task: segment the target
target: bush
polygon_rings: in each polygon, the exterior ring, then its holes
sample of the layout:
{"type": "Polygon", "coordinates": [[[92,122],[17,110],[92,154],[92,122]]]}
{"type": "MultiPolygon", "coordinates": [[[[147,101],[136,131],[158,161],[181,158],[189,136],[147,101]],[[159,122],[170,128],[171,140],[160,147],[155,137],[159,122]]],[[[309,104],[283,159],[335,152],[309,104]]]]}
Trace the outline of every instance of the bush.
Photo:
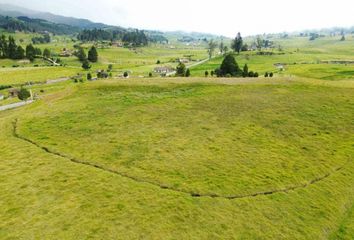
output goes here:
{"type": "Polygon", "coordinates": [[[205,71],[205,77],[208,77],[209,73],[208,71],[205,71]]]}
{"type": "Polygon", "coordinates": [[[259,76],[259,75],[256,71],[254,74],[255,79],[256,78],[260,77],[259,76]]]}
{"type": "Polygon", "coordinates": [[[187,69],[186,72],[185,77],[190,77],[191,76],[190,69],[187,69]]]}
{"type": "Polygon", "coordinates": [[[149,76],[150,77],[154,76],[153,75],[150,71],[149,76]]]}
{"type": "Polygon", "coordinates": [[[84,60],[82,66],[83,69],[86,70],[90,69],[91,67],[91,66],[88,61],[89,60],[84,60]]]}
{"type": "Polygon", "coordinates": [[[176,76],[180,76],[182,77],[186,75],[186,68],[185,64],[181,63],[180,62],[176,69],[176,76]]]}
{"type": "Polygon", "coordinates": [[[97,78],[108,78],[109,74],[108,76],[108,73],[103,70],[99,71],[97,74],[97,78]]]}
{"type": "Polygon", "coordinates": [[[21,88],[18,94],[18,98],[23,101],[25,101],[31,96],[30,92],[26,89],[25,88],[21,88]]]}
{"type": "Polygon", "coordinates": [[[273,77],[273,73],[272,71],[269,75],[269,77],[273,77]]]}
{"type": "Polygon", "coordinates": [[[252,71],[251,70],[248,74],[249,77],[254,77],[254,72],[252,71]]]}
{"type": "Polygon", "coordinates": [[[0,85],[0,90],[11,88],[13,87],[9,85],[0,85]]]}
{"type": "Polygon", "coordinates": [[[159,60],[157,60],[156,64],[160,64],[162,62],[159,60]]]}
{"type": "Polygon", "coordinates": [[[126,78],[129,76],[128,72],[124,72],[123,76],[126,78]]]}
{"type": "Polygon", "coordinates": [[[215,73],[213,72],[215,71],[211,71],[211,76],[213,77],[215,73]]]}
{"type": "Polygon", "coordinates": [[[92,75],[93,74],[89,73],[87,75],[87,80],[92,80],[92,75]]]}
{"type": "Polygon", "coordinates": [[[242,71],[239,67],[233,55],[231,54],[227,54],[229,55],[226,55],[223,61],[217,74],[218,77],[223,77],[229,74],[232,76],[240,76],[242,75],[242,71]]]}
{"type": "Polygon", "coordinates": [[[264,76],[267,78],[268,76],[268,72],[266,72],[264,76]]]}

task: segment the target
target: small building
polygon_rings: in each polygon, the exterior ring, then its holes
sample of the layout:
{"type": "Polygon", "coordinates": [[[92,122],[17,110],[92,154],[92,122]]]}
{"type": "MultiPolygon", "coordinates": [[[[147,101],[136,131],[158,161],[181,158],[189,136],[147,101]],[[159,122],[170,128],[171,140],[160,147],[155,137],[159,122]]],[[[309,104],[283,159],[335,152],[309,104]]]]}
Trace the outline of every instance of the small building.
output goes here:
{"type": "Polygon", "coordinates": [[[7,92],[9,93],[9,97],[15,98],[13,97],[18,97],[20,91],[18,89],[14,88],[12,89],[11,89],[7,92]]]}
{"type": "Polygon", "coordinates": [[[164,67],[156,67],[154,70],[155,73],[163,74],[167,74],[175,71],[175,69],[171,67],[167,66],[162,66],[164,67]]]}
{"type": "Polygon", "coordinates": [[[113,42],[112,41],[111,46],[116,47],[123,47],[124,45],[124,43],[122,42],[113,42]]]}
{"type": "Polygon", "coordinates": [[[59,55],[61,57],[69,57],[73,56],[73,51],[71,50],[67,50],[69,49],[64,48],[59,55]]]}
{"type": "Polygon", "coordinates": [[[190,59],[185,58],[181,58],[178,60],[180,63],[184,63],[185,64],[190,62],[190,59]]]}
{"type": "Polygon", "coordinates": [[[4,95],[0,94],[0,101],[3,100],[4,100],[4,95]]]}

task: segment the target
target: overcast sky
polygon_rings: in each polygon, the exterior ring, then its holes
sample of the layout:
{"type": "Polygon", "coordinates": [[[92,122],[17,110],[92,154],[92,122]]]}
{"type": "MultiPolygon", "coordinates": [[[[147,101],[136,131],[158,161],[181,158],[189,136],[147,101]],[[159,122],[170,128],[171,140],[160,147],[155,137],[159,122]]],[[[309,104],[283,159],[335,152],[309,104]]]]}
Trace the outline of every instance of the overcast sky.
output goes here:
{"type": "Polygon", "coordinates": [[[85,18],[99,22],[127,27],[158,30],[179,30],[205,32],[223,35],[232,37],[239,31],[244,35],[289,31],[337,26],[344,27],[354,26],[354,0],[324,0],[320,1],[310,0],[255,0],[251,1],[243,0],[147,0],[0,0],[1,3],[8,3],[42,11],[47,11],[57,14],[85,18]]]}

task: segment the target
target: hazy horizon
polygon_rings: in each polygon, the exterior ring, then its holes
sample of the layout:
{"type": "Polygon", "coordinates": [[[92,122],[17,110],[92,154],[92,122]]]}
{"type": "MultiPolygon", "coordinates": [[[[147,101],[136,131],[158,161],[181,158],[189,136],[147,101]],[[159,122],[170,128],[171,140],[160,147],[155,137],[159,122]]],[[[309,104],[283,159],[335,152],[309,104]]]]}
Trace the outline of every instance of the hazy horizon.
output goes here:
{"type": "Polygon", "coordinates": [[[266,33],[287,32],[299,31],[307,29],[318,29],[332,27],[351,27],[354,23],[354,16],[351,11],[354,7],[354,3],[348,0],[329,1],[320,3],[302,0],[287,2],[274,0],[264,1],[256,0],[250,3],[227,0],[218,0],[216,4],[211,4],[204,1],[189,1],[185,0],[175,1],[152,0],[145,2],[134,0],[102,0],[98,2],[94,0],[79,1],[63,0],[49,1],[33,0],[29,1],[23,0],[0,0],[0,3],[12,4],[34,10],[48,12],[69,17],[84,18],[96,22],[101,22],[106,24],[143,29],[167,31],[178,31],[201,32],[232,37],[239,31],[244,35],[250,35],[266,33]]]}

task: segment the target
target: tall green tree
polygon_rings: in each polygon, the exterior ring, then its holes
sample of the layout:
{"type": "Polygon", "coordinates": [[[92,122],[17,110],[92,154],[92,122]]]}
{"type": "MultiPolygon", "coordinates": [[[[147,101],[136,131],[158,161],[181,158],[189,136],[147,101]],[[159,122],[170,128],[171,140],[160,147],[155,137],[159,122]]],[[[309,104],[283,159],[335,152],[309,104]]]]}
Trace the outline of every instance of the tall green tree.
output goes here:
{"type": "Polygon", "coordinates": [[[240,32],[238,32],[237,36],[235,38],[232,43],[232,49],[239,54],[242,49],[243,44],[243,40],[240,32]]]}
{"type": "Polygon", "coordinates": [[[87,57],[85,52],[83,48],[82,47],[78,47],[77,51],[75,55],[78,57],[79,61],[83,62],[88,59],[87,58],[87,57]]]}
{"type": "Polygon", "coordinates": [[[47,48],[45,48],[43,52],[43,57],[46,58],[50,58],[51,56],[51,51],[47,48]]]}
{"type": "Polygon", "coordinates": [[[36,50],[32,44],[30,44],[26,46],[26,58],[30,60],[32,62],[34,61],[36,54],[36,50]]]}
{"type": "Polygon", "coordinates": [[[93,63],[98,61],[98,54],[96,48],[93,46],[92,46],[88,53],[88,59],[90,62],[94,62],[93,63]]]}
{"type": "Polygon", "coordinates": [[[214,53],[216,48],[217,48],[217,44],[214,40],[210,40],[208,43],[208,47],[207,49],[209,57],[209,59],[211,59],[214,53]]]}
{"type": "Polygon", "coordinates": [[[249,68],[248,70],[248,66],[246,63],[243,68],[243,77],[247,77],[248,76],[249,68]]]}
{"type": "Polygon", "coordinates": [[[224,52],[224,48],[225,46],[223,41],[222,39],[219,46],[219,50],[222,55],[224,52]]]}
{"type": "Polygon", "coordinates": [[[25,56],[25,51],[21,46],[17,46],[15,57],[15,59],[23,59],[25,56]]]}
{"type": "Polygon", "coordinates": [[[16,59],[17,46],[15,42],[15,39],[11,36],[9,36],[8,41],[8,58],[12,59],[16,59]]]}
{"type": "Polygon", "coordinates": [[[259,51],[261,51],[263,46],[263,38],[262,40],[261,36],[258,36],[256,40],[256,47],[257,47],[259,51]]]}
{"type": "Polygon", "coordinates": [[[215,71],[216,72],[218,77],[226,77],[224,76],[230,75],[234,77],[243,75],[242,74],[242,70],[239,67],[233,55],[231,54],[227,54],[224,59],[220,67],[220,68],[215,71]]]}
{"type": "Polygon", "coordinates": [[[0,57],[3,58],[7,58],[8,56],[8,45],[7,40],[5,35],[2,35],[0,38],[0,57]]]}
{"type": "Polygon", "coordinates": [[[179,64],[176,69],[176,76],[179,76],[184,77],[186,73],[186,67],[184,63],[179,63],[179,64]]]}

